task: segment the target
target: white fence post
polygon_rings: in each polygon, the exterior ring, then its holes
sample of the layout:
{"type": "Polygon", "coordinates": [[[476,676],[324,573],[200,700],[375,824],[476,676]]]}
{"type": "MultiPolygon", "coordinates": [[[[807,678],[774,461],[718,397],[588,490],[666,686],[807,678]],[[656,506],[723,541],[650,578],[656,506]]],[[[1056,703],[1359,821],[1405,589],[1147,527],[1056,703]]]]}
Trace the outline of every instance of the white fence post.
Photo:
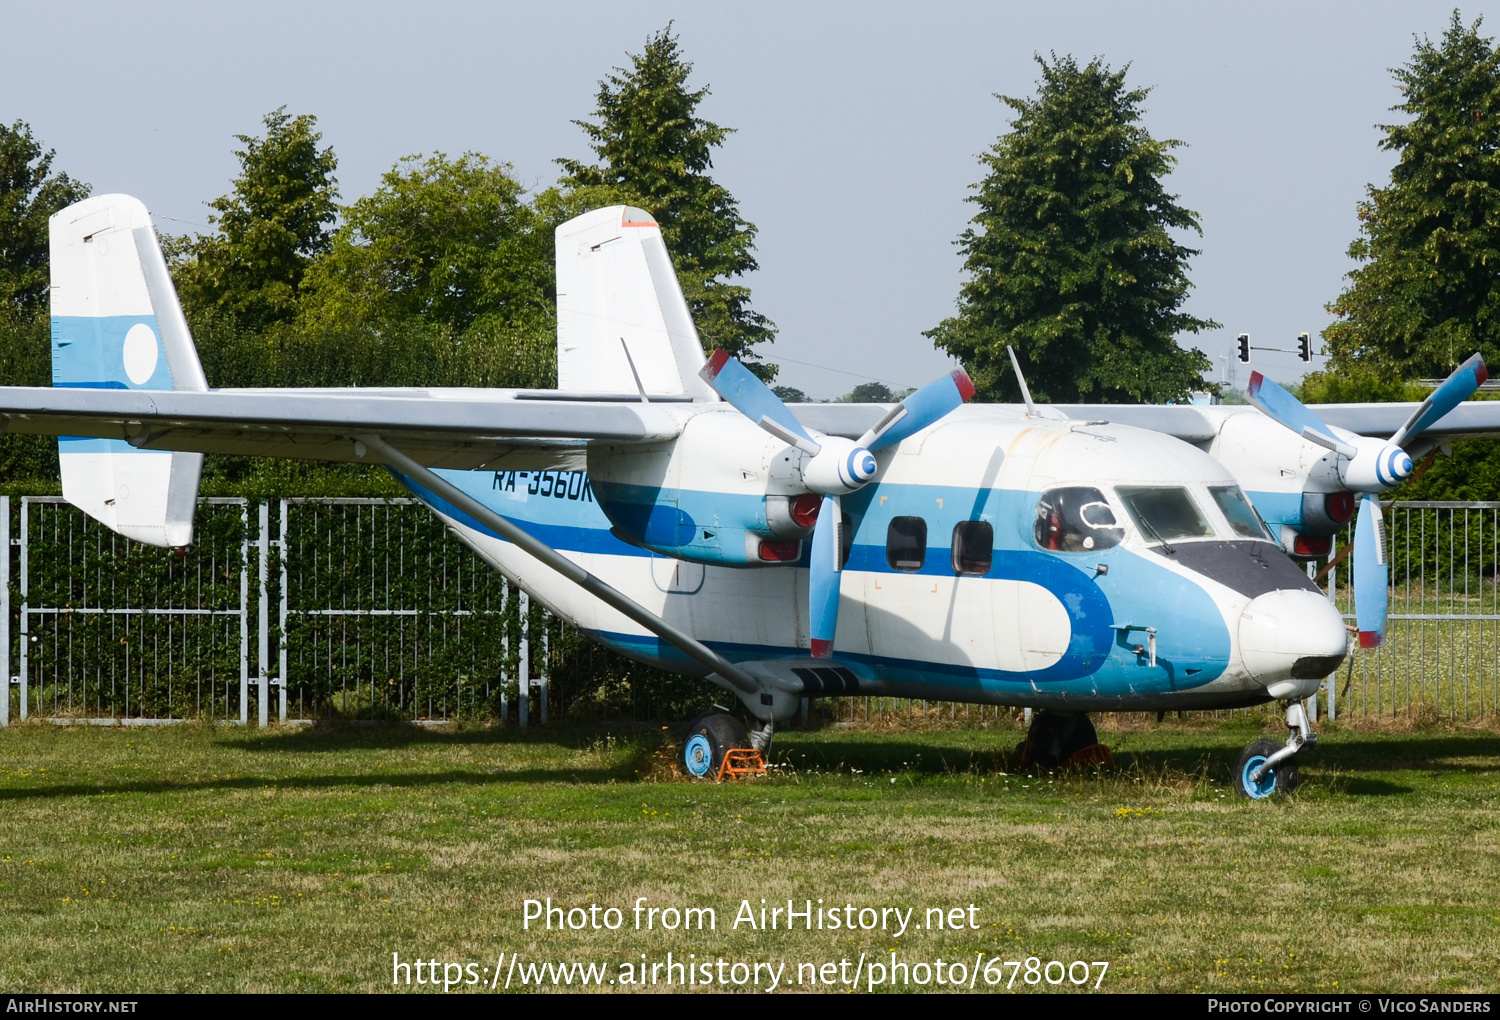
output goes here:
{"type": "Polygon", "coordinates": [[[278,655],[279,721],[285,724],[287,717],[288,677],[287,622],[289,605],[288,600],[288,558],[287,537],[289,500],[283,496],[280,500],[279,513],[279,539],[277,543],[280,563],[279,624],[278,655]]]}
{"type": "Polygon", "coordinates": [[[519,595],[519,607],[520,619],[518,657],[518,717],[519,725],[524,728],[528,725],[529,709],[529,611],[530,607],[528,594],[523,589],[519,595]]]}
{"type": "Polygon", "coordinates": [[[20,681],[19,714],[21,721],[28,719],[28,686],[29,608],[29,561],[28,532],[30,497],[22,497],[20,516],[20,543],[19,565],[21,574],[19,588],[21,603],[19,622],[19,671],[20,681]]]}
{"type": "Polygon", "coordinates": [[[545,621],[541,637],[541,653],[539,671],[539,697],[540,723],[546,724],[548,720],[548,709],[550,658],[550,630],[545,621]]]}
{"type": "Polygon", "coordinates": [[[11,556],[10,539],[10,497],[0,495],[0,727],[8,726],[10,715],[11,660],[10,651],[10,560],[11,556]]]}
{"type": "Polygon", "coordinates": [[[248,499],[241,506],[241,520],[242,524],[241,539],[240,607],[240,703],[239,720],[242,725],[248,725],[249,667],[248,601],[249,597],[249,553],[250,539],[249,534],[248,499]]]}
{"type": "Polygon", "coordinates": [[[269,616],[268,593],[269,525],[269,503],[261,499],[258,503],[257,568],[258,593],[257,604],[257,679],[258,725],[265,728],[269,722],[269,616]]]}

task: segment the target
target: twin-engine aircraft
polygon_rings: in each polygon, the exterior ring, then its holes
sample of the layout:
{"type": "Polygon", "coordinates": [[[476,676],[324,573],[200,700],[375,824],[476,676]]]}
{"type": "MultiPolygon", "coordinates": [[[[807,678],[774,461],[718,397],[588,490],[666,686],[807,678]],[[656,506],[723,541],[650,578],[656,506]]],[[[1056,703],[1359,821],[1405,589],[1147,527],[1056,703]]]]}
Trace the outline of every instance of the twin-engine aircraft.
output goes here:
{"type": "Polygon", "coordinates": [[[729,749],[766,746],[805,697],[864,694],[1040,708],[1030,742],[1036,762],[1058,763],[1096,743],[1087,712],[1232,708],[1275,700],[1286,703],[1287,743],[1256,741],[1242,755],[1234,779],[1243,795],[1264,798],[1295,783],[1297,753],[1315,740],[1303,703],[1348,653],[1342,616],[1291,557],[1322,556],[1359,505],[1354,565],[1360,642],[1375,645],[1383,634],[1387,585],[1378,495],[1411,475],[1413,458],[1452,438],[1500,429],[1500,404],[1463,404],[1487,375],[1476,354],[1422,405],[1339,405],[1313,411],[1258,375],[1249,390],[1257,407],[1035,406],[978,405],[962,370],[932,382],[896,405],[784,404],[741,364],[720,352],[706,358],[654,218],[636,207],[601,208],[557,228],[558,390],[451,389],[210,390],[145,207],[126,195],[82,201],[51,218],[52,388],[0,388],[0,419],[10,431],[57,435],[66,499],[123,536],[162,547],[188,546],[203,454],[211,452],[385,465],[481,556],[556,613],[615,650],[664,668],[701,676],[736,695],[756,724],[752,733],[726,712],[699,717],[685,742],[682,765],[694,776],[714,775],[729,749]]]}

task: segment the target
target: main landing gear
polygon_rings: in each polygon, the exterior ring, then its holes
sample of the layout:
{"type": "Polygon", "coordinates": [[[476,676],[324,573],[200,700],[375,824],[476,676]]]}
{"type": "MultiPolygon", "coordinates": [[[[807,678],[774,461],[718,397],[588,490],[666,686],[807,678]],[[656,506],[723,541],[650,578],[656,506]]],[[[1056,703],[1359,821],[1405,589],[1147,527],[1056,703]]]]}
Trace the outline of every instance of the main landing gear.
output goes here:
{"type": "Polygon", "coordinates": [[[1071,765],[1113,766],[1113,762],[1107,749],[1098,743],[1096,730],[1088,715],[1083,713],[1059,713],[1043,709],[1034,714],[1026,740],[1017,746],[1012,757],[1013,766],[1022,770],[1033,766],[1048,767],[1071,765]]]}
{"type": "MultiPolygon", "coordinates": [[[[698,779],[716,779],[720,777],[726,756],[735,751],[754,751],[767,756],[774,732],[774,724],[768,721],[758,727],[752,732],[737,718],[722,711],[712,711],[701,714],[690,722],[684,734],[682,763],[689,776],[698,779]]],[[[730,772],[736,772],[738,763],[732,759],[730,772]]]]}
{"type": "Polygon", "coordinates": [[[1295,755],[1305,748],[1315,745],[1317,738],[1312,730],[1303,702],[1295,699],[1286,708],[1286,720],[1289,736],[1283,745],[1268,739],[1255,740],[1243,749],[1236,764],[1232,778],[1237,794],[1253,799],[1265,799],[1279,793],[1289,793],[1296,787],[1299,777],[1295,755]]]}

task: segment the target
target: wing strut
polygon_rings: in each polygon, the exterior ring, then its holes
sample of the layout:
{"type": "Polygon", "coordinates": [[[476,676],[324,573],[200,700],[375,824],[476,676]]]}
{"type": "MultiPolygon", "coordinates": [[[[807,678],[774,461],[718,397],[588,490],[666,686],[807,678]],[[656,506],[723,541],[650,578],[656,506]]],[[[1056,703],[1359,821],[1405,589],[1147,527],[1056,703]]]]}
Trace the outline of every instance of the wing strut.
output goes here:
{"type": "Polygon", "coordinates": [[[747,694],[758,694],[762,689],[749,674],[690,635],[674,626],[536,538],[374,434],[359,439],[385,463],[407,475],[496,532],[538,560],[644,627],[747,694]]]}

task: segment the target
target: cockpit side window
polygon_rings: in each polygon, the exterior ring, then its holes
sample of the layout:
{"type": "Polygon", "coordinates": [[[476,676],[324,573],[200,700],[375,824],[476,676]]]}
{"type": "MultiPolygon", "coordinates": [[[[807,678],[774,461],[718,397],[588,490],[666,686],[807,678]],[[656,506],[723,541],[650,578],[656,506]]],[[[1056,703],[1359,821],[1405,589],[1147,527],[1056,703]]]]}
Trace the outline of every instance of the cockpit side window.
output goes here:
{"type": "Polygon", "coordinates": [[[1038,501],[1034,529],[1034,539],[1041,548],[1065,552],[1090,552],[1114,546],[1122,541],[1124,532],[1100,490],[1089,487],[1067,487],[1046,491],[1038,501]]]}
{"type": "Polygon", "coordinates": [[[1212,536],[1213,532],[1186,489],[1178,487],[1153,486],[1149,487],[1122,487],[1115,490],[1147,540],[1165,543],[1173,539],[1204,537],[1212,536]]]}
{"type": "Polygon", "coordinates": [[[1209,490],[1235,533],[1239,536],[1249,538],[1270,539],[1258,515],[1239,486],[1228,485],[1226,486],[1210,486],[1209,490]]]}

